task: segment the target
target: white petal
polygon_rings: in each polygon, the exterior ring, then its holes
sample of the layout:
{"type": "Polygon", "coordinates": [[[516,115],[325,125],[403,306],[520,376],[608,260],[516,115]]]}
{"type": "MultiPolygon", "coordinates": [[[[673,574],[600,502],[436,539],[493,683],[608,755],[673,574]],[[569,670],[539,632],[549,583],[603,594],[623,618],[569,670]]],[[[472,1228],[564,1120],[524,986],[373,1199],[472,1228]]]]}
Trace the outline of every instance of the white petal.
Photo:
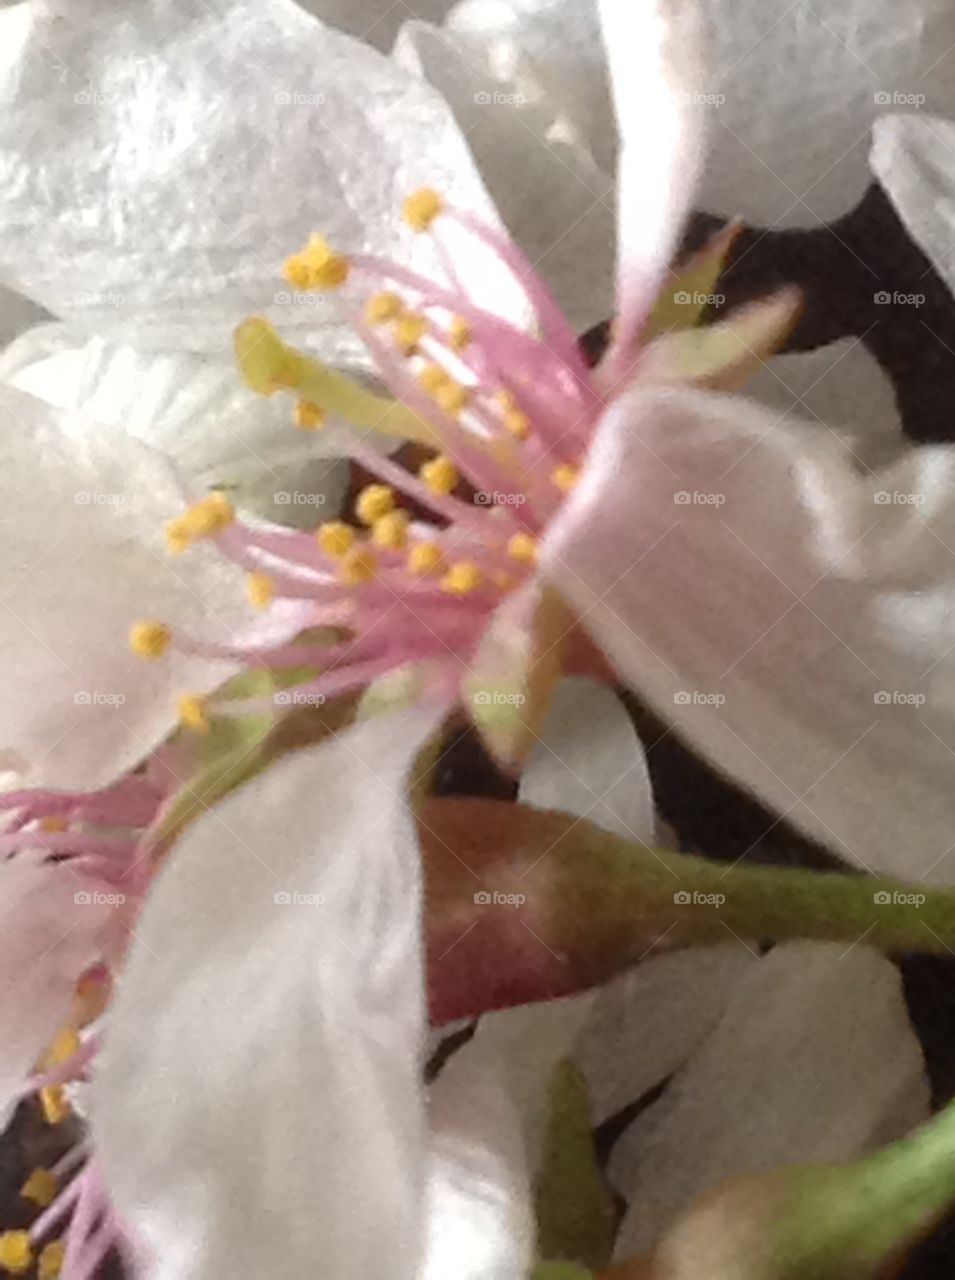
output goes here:
{"type": "Polygon", "coordinates": [[[415,236],[400,218],[400,199],[424,183],[493,222],[494,214],[460,133],[440,96],[373,48],[322,24],[288,0],[154,1],[136,5],[135,16],[108,0],[79,5],[54,3],[0,10],[0,95],[5,105],[0,131],[0,276],[59,315],[138,346],[223,352],[235,321],[262,310],[284,330],[295,327],[339,353],[347,341],[332,301],[311,296],[298,306],[281,279],[281,263],[318,227],[341,249],[385,252],[435,275],[440,261],[429,236],[415,236]]]}
{"type": "Polygon", "coordinates": [[[599,990],[575,1047],[574,1057],[588,1080],[596,1123],[601,1123],[645,1095],[679,1069],[713,1029],[739,983],[758,958],[748,948],[731,941],[723,945],[654,956],[599,990]]]}
{"type": "MultiPolygon", "coordinates": [[[[907,229],[951,289],[955,292],[955,254],[953,250],[953,227],[955,223],[955,123],[937,117],[902,114],[886,116],[875,126],[870,160],[873,171],[885,189],[907,229]]],[[[955,110],[955,104],[949,104],[949,110],[955,110]]]]}
{"type": "Polygon", "coordinates": [[[493,1059],[457,1054],[451,1059],[429,1092],[430,1161],[427,1191],[427,1250],[419,1280],[445,1280],[453,1274],[459,1280],[515,1280],[529,1273],[534,1255],[534,1225],[530,1199],[526,1156],[518,1116],[493,1059]]]}
{"type": "Polygon", "coordinates": [[[519,800],[540,809],[555,809],[583,817],[605,829],[634,840],[652,843],[654,836],[654,815],[651,789],[643,749],[624,707],[609,687],[586,677],[569,677],[556,687],[539,739],[520,779],[519,800]]]}
{"type": "Polygon", "coordinates": [[[533,86],[517,67],[510,77],[498,75],[488,65],[489,44],[482,34],[439,32],[416,21],[403,28],[395,53],[404,65],[420,73],[442,93],[458,120],[484,180],[511,235],[550,288],[572,326],[581,333],[612,314],[613,296],[613,200],[611,180],[595,163],[587,147],[563,128],[559,103],[551,99],[544,86],[533,86]]]}
{"type": "Polygon", "coordinates": [[[943,881],[955,877],[955,793],[951,785],[955,736],[952,633],[955,614],[955,454],[943,447],[913,449],[893,470],[862,478],[836,440],[793,427],[745,400],[703,393],[635,392],[612,407],[598,433],[589,465],[549,541],[550,572],[619,671],[718,767],[761,797],[773,809],[860,866],[943,881]]]}
{"type": "Polygon", "coordinates": [[[70,421],[29,396],[5,387],[0,393],[0,435],[4,441],[0,485],[0,524],[5,552],[0,563],[0,764],[22,774],[21,785],[87,788],[105,784],[140,761],[176,722],[176,691],[211,689],[229,675],[229,667],[173,655],[161,662],[145,662],[132,656],[127,639],[130,626],[140,618],[156,618],[214,639],[227,639],[250,620],[240,575],[209,547],[175,560],[165,551],[162,522],[183,509],[181,488],[165,461],[141,444],[118,434],[106,441],[86,424],[70,421]]]}
{"type": "MultiPolygon", "coordinates": [[[[814,225],[848,211],[861,196],[868,181],[866,151],[871,124],[889,111],[916,107],[955,115],[952,65],[955,18],[949,0],[912,0],[901,9],[895,0],[817,4],[777,0],[741,4],[736,0],[700,0],[705,76],[691,91],[699,94],[709,121],[706,165],[696,203],[701,208],[767,225],[814,225]]],[[[543,84],[602,166],[610,168],[614,127],[607,98],[606,71],[595,20],[596,0],[463,0],[449,19],[453,28],[485,33],[501,65],[531,67],[535,82],[543,84]]],[[[666,0],[667,12],[678,13],[683,0],[666,0]]]]}
{"type": "Polygon", "coordinates": [[[629,354],[660,287],[677,243],[702,161],[701,111],[693,95],[699,84],[699,35],[695,9],[661,0],[634,5],[623,0],[597,0],[609,62],[620,148],[618,168],[618,216],[617,311],[613,342],[604,360],[611,383],[625,371],[629,354]]]}
{"type": "Polygon", "coordinates": [[[844,442],[861,470],[873,470],[895,459],[907,446],[891,381],[860,340],[846,337],[809,352],[780,355],[771,359],[747,385],[747,394],[776,412],[822,431],[832,431],[844,442]]]}
{"type": "Polygon", "coordinates": [[[715,1184],[732,1175],[769,1170],[781,1164],[836,1161],[850,1158],[901,1135],[928,1115],[928,1094],[920,1046],[909,1023],[897,968],[862,945],[847,952],[838,944],[794,943],[776,948],[745,975],[716,1029],[684,1072],[619,1141],[610,1174],[630,1205],[615,1246],[618,1258],[646,1252],[674,1217],[715,1184]]]}
{"type": "MultiPolygon", "coordinates": [[[[320,432],[304,432],[293,427],[293,401],[283,396],[267,398],[247,390],[232,359],[205,358],[186,352],[143,351],[95,338],[85,340],[66,325],[53,323],[27,331],[0,358],[0,378],[93,424],[100,433],[128,433],[168,455],[198,490],[214,485],[227,485],[236,504],[278,522],[289,523],[289,515],[299,515],[307,528],[338,508],[348,481],[348,464],[338,465],[355,436],[340,423],[332,422],[320,432]]],[[[367,432],[363,443],[378,446],[383,438],[367,432]]]]}
{"type": "Polygon", "coordinates": [[[186,1280],[213,1275],[264,1276],[294,1280],[320,1269],[341,1277],[416,1275],[426,1166],[420,1056],[424,1037],[418,846],[405,794],[406,773],[435,722],[434,714],[418,710],[359,724],[329,742],[290,757],[234,794],[192,828],[159,878],[145,909],[106,1032],[105,1058],[94,1087],[93,1126],[108,1182],[121,1213],[154,1256],[150,1280],[186,1280]]]}
{"type": "Polygon", "coordinates": [[[98,958],[98,936],[112,908],[107,904],[91,900],[84,880],[68,869],[19,858],[0,863],[0,1020],[4,1028],[0,1053],[0,1115],[30,1074],[40,1054],[65,1023],[83,969],[98,958]]]}

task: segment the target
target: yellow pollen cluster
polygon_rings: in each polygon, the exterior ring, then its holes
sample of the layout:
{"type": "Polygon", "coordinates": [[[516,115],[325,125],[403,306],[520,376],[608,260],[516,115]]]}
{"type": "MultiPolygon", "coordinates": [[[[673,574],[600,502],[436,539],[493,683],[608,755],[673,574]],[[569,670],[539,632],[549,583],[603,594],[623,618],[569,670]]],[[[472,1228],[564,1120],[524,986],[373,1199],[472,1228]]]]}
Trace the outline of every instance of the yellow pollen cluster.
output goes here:
{"type": "Polygon", "coordinates": [[[443,209],[443,200],[439,193],[432,189],[425,187],[414,192],[405,199],[402,210],[404,219],[415,231],[422,232],[428,229],[443,209]]]}
{"type": "Polygon", "coordinates": [[[458,351],[464,350],[470,343],[472,335],[471,327],[467,321],[461,317],[456,316],[451,319],[449,330],[449,341],[453,350],[458,351]]]}
{"type": "Polygon", "coordinates": [[[138,622],[132,626],[129,635],[130,648],[138,657],[154,660],[161,658],[168,649],[172,636],[171,630],[166,624],[156,621],[147,620],[138,622]]]}
{"type": "Polygon", "coordinates": [[[419,477],[429,490],[439,496],[448,496],[460,481],[460,475],[457,468],[451,459],[442,454],[423,464],[419,470],[419,477]]]}
{"type": "Polygon", "coordinates": [[[40,819],[39,828],[42,832],[51,833],[63,832],[67,830],[68,824],[66,817],[62,815],[51,815],[40,819]]]}
{"type": "Polygon", "coordinates": [[[403,314],[404,308],[401,298],[395,293],[391,291],[382,291],[371,296],[366,303],[365,312],[366,320],[372,324],[384,323],[398,318],[403,314]]]}
{"type": "Polygon", "coordinates": [[[409,573],[416,576],[423,576],[437,571],[443,567],[444,557],[441,547],[435,542],[423,541],[416,544],[409,550],[406,562],[406,567],[409,573]]]}
{"type": "Polygon", "coordinates": [[[61,1084],[47,1086],[40,1090],[39,1096],[42,1110],[47,1124],[54,1126],[63,1122],[71,1113],[71,1108],[61,1084]]]}
{"type": "Polygon", "coordinates": [[[168,549],[174,553],[182,552],[195,541],[219,534],[235,520],[235,510],[227,495],[221,491],[214,491],[198,502],[181,515],[166,523],[165,532],[168,549]]]}
{"type": "Polygon", "coordinates": [[[271,578],[267,573],[260,571],[254,571],[249,574],[246,580],[247,599],[254,608],[261,609],[267,608],[274,598],[274,586],[271,578]]]}
{"type": "Polygon", "coordinates": [[[571,464],[564,463],[557,466],[552,473],[551,478],[556,487],[563,492],[568,492],[575,486],[579,473],[579,469],[571,464]]]}
{"type": "Polygon", "coordinates": [[[369,582],[374,578],[377,568],[377,558],[373,550],[366,545],[361,545],[354,548],[343,557],[338,576],[344,585],[355,586],[369,582]]]}
{"type": "Polygon", "coordinates": [[[516,533],[509,539],[507,550],[510,557],[523,564],[535,564],[537,557],[537,543],[532,535],[525,533],[516,533]]]}
{"type": "Polygon", "coordinates": [[[449,378],[445,384],[439,387],[434,394],[434,398],[440,408],[453,417],[457,416],[467,404],[470,398],[470,391],[459,383],[449,378]]]}
{"type": "Polygon", "coordinates": [[[326,419],[325,411],[318,405],[306,399],[301,399],[296,403],[295,414],[295,425],[301,430],[317,430],[324,426],[326,419]]]}
{"type": "Polygon", "coordinates": [[[58,1280],[61,1274],[65,1260],[65,1243],[59,1240],[50,1242],[41,1252],[37,1269],[37,1280],[58,1280]]]}
{"type": "Polygon", "coordinates": [[[341,521],[328,521],[319,526],[316,535],[319,546],[325,554],[338,558],[347,554],[353,546],[355,539],[355,531],[348,525],[341,521]]]}
{"type": "Polygon", "coordinates": [[[12,1275],[23,1275],[30,1269],[33,1260],[32,1249],[29,1233],[23,1230],[5,1231],[0,1236],[0,1269],[12,1275]]]}
{"type": "Polygon", "coordinates": [[[518,440],[522,441],[526,439],[530,429],[530,423],[526,414],[518,408],[512,408],[505,411],[503,419],[506,430],[518,440]]]}
{"type": "Polygon", "coordinates": [[[424,316],[414,312],[405,312],[396,321],[394,325],[394,334],[397,345],[405,356],[411,356],[417,351],[418,345],[428,329],[427,321],[424,316]]]}
{"type": "Polygon", "coordinates": [[[362,523],[370,527],[383,516],[395,509],[395,493],[389,486],[382,484],[372,484],[365,487],[359,492],[355,504],[355,514],[362,523]]]}
{"type": "Polygon", "coordinates": [[[349,273],[349,263],[346,257],[333,251],[324,237],[316,234],[311,237],[304,249],[288,258],[285,263],[285,277],[295,288],[303,290],[336,288],[344,283],[349,273]]]}
{"type": "Polygon", "coordinates": [[[58,1190],[58,1180],[51,1170],[38,1166],[29,1176],[21,1188],[20,1196],[41,1208],[47,1207],[56,1197],[58,1190]]]}
{"type": "Polygon", "coordinates": [[[179,696],[177,703],[178,717],[181,724],[186,728],[199,733],[208,733],[210,729],[209,706],[209,699],[204,695],[196,693],[187,693],[179,696]]]}
{"type": "Polygon", "coordinates": [[[429,363],[417,375],[418,382],[424,391],[430,395],[434,395],[452,381],[446,370],[440,365],[436,363],[429,363]]]}
{"type": "Polygon", "coordinates": [[[467,595],[479,587],[483,581],[483,576],[479,567],[472,562],[462,561],[450,566],[440,583],[441,589],[449,593],[457,595],[467,595]]]}
{"type": "Polygon", "coordinates": [[[401,510],[394,510],[382,516],[373,523],[372,530],[372,540],[375,545],[385,550],[402,550],[406,544],[409,519],[408,512],[401,510]]]}

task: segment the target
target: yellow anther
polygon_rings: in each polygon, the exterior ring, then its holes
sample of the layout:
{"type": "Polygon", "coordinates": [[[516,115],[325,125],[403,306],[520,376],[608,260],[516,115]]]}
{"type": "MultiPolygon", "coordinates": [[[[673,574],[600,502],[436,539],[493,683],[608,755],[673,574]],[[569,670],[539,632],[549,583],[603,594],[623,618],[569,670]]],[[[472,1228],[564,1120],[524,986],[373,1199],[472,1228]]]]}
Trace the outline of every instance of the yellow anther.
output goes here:
{"type": "Polygon", "coordinates": [[[38,1263],[37,1272],[37,1280],[58,1280],[61,1274],[65,1259],[66,1248],[64,1241],[51,1241],[41,1252],[38,1263]]]}
{"type": "Polygon", "coordinates": [[[324,426],[326,419],[325,411],[318,405],[306,399],[297,400],[295,411],[295,425],[301,430],[316,430],[324,426]]]}
{"type": "Polygon", "coordinates": [[[29,1233],[23,1230],[12,1230],[0,1233],[0,1269],[12,1275],[23,1275],[30,1269],[33,1260],[32,1249],[29,1233]]]}
{"type": "Polygon", "coordinates": [[[186,728],[199,733],[206,733],[210,731],[209,700],[206,696],[196,693],[187,693],[179,696],[177,703],[178,717],[181,724],[186,728]]]}
{"type": "Polygon", "coordinates": [[[430,395],[434,395],[451,381],[450,376],[442,366],[436,363],[432,363],[425,366],[418,375],[417,379],[420,386],[430,395]]]}
{"type": "Polygon", "coordinates": [[[20,1193],[21,1197],[30,1201],[41,1208],[47,1207],[55,1198],[58,1192],[58,1181],[55,1175],[48,1169],[39,1167],[31,1173],[21,1188],[20,1193]]]}
{"type": "Polygon", "coordinates": [[[322,551],[326,554],[337,558],[346,555],[353,546],[355,539],[355,531],[348,525],[340,521],[329,521],[320,525],[316,532],[317,541],[322,551]]]}
{"type": "Polygon", "coordinates": [[[180,554],[190,547],[192,539],[186,517],[181,516],[166,521],[164,525],[164,533],[167,549],[171,554],[180,554]]]}
{"type": "Polygon", "coordinates": [[[63,815],[50,815],[40,819],[39,826],[40,831],[47,833],[57,833],[66,831],[68,826],[67,818],[63,815]]]}
{"type": "Polygon", "coordinates": [[[440,455],[423,464],[419,471],[419,477],[431,492],[442,496],[450,494],[459,482],[460,476],[457,468],[450,458],[440,455]]]}
{"type": "Polygon", "coordinates": [[[518,406],[515,398],[512,392],[505,388],[501,388],[495,395],[495,399],[499,406],[505,411],[516,409],[518,406]]]}
{"type": "Polygon", "coordinates": [[[579,469],[571,464],[564,463],[559,465],[552,471],[551,478],[556,487],[564,492],[570,491],[576,483],[579,473],[579,469]]]}
{"type": "Polygon", "coordinates": [[[480,568],[472,562],[463,561],[452,565],[441,580],[440,585],[443,590],[452,594],[463,595],[469,594],[482,584],[483,578],[480,568]]]}
{"type": "Polygon", "coordinates": [[[175,553],[185,550],[193,541],[220,533],[235,520],[235,508],[226,494],[220,490],[215,490],[189,508],[181,515],[167,522],[165,526],[165,533],[168,549],[175,553]]]}
{"type": "Polygon", "coordinates": [[[449,329],[449,339],[452,349],[460,351],[466,348],[470,343],[472,336],[471,326],[466,320],[458,316],[451,318],[449,329]]]}
{"type": "Polygon", "coordinates": [[[374,551],[368,545],[358,545],[343,558],[339,572],[340,579],[345,585],[356,586],[369,582],[374,578],[377,568],[377,558],[374,551]]]}
{"type": "Polygon", "coordinates": [[[133,652],[140,657],[148,659],[160,659],[168,649],[172,636],[171,629],[165,624],[155,621],[142,621],[133,625],[129,634],[129,642],[133,652]]]}
{"type": "Polygon", "coordinates": [[[409,519],[408,512],[401,510],[394,510],[376,520],[372,527],[372,540],[375,545],[383,549],[392,550],[400,550],[404,548],[407,542],[407,534],[409,519]]]}
{"type": "Polygon", "coordinates": [[[262,571],[254,571],[249,574],[246,580],[247,599],[254,608],[261,609],[267,608],[274,598],[274,585],[270,576],[262,571]]]}
{"type": "Polygon", "coordinates": [[[507,552],[510,557],[524,564],[532,564],[536,562],[538,552],[537,541],[532,535],[523,532],[514,534],[508,541],[507,552]]]}
{"type": "Polygon", "coordinates": [[[311,237],[307,245],[301,252],[291,255],[284,264],[284,276],[295,288],[304,290],[334,288],[344,283],[348,276],[350,265],[347,258],[331,249],[324,237],[316,234],[311,237]]]}
{"type": "Polygon", "coordinates": [[[365,312],[365,319],[372,324],[383,323],[393,319],[397,319],[403,312],[403,304],[400,296],[391,291],[381,291],[371,296],[366,303],[365,312]]]}
{"type": "Polygon", "coordinates": [[[406,222],[416,231],[421,232],[427,230],[443,208],[443,200],[439,193],[432,189],[425,187],[414,192],[405,199],[403,206],[403,216],[406,222]]]}
{"type": "Polygon", "coordinates": [[[470,390],[450,378],[446,385],[438,388],[434,397],[439,407],[450,415],[456,417],[467,404],[470,398],[470,390]]]}
{"type": "Polygon", "coordinates": [[[365,487],[359,492],[355,504],[355,512],[359,520],[367,526],[371,526],[379,519],[394,509],[395,505],[395,497],[394,492],[389,486],[381,484],[372,484],[365,487]]]}
{"type": "Polygon", "coordinates": [[[444,563],[444,557],[441,547],[433,542],[423,541],[417,543],[410,548],[406,561],[406,567],[408,572],[416,576],[423,576],[441,569],[444,563]]]}
{"type": "Polygon", "coordinates": [[[404,355],[409,356],[414,354],[421,339],[426,333],[428,325],[424,316],[413,312],[407,312],[395,321],[394,332],[396,343],[404,355]]]}
{"type": "Polygon", "coordinates": [[[522,441],[527,438],[530,428],[530,422],[528,416],[521,410],[514,407],[505,411],[503,420],[506,430],[517,439],[522,441]]]}
{"type": "Polygon", "coordinates": [[[71,1113],[71,1108],[62,1085],[58,1084],[44,1087],[39,1093],[39,1097],[45,1120],[49,1125],[54,1126],[65,1120],[71,1113]]]}
{"type": "Polygon", "coordinates": [[[66,1062],[78,1052],[81,1047],[80,1036],[74,1027],[63,1027],[48,1048],[44,1056],[44,1062],[47,1069],[58,1066],[66,1062]]]}

